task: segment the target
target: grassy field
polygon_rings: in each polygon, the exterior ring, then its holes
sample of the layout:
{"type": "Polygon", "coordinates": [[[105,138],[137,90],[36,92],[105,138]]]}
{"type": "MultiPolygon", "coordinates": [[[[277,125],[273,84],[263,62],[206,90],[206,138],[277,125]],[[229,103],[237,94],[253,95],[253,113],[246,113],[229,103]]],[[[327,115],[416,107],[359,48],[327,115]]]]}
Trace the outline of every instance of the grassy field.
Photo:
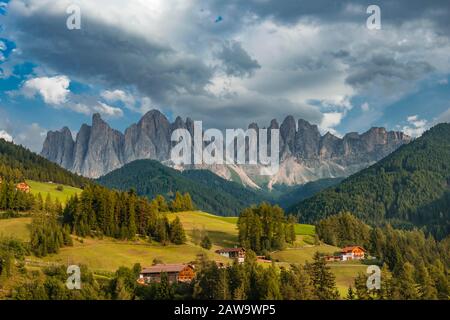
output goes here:
{"type": "Polygon", "coordinates": [[[210,251],[205,250],[198,246],[187,244],[179,246],[173,245],[163,246],[159,244],[153,244],[143,241],[129,242],[106,239],[103,240],[86,238],[81,243],[75,239],[74,246],[62,248],[58,254],[45,257],[42,261],[66,264],[86,264],[91,269],[95,271],[115,271],[121,266],[126,266],[131,267],[136,263],[140,263],[143,267],[151,265],[153,260],[157,259],[165,263],[187,263],[195,260],[198,253],[206,253],[210,259],[224,261],[228,260],[210,251]]]}
{"type": "Polygon", "coordinates": [[[314,225],[300,224],[296,224],[295,227],[295,231],[297,235],[307,235],[314,236],[315,234],[315,227],[314,225]]]}
{"type": "MultiPolygon", "coordinates": [[[[109,238],[99,239],[86,238],[80,241],[74,236],[74,246],[62,248],[59,253],[40,259],[33,257],[28,258],[37,261],[50,262],[64,264],[87,264],[91,270],[112,272],[121,266],[131,266],[135,263],[139,263],[143,266],[150,266],[154,258],[167,263],[185,263],[194,261],[199,253],[207,253],[210,259],[226,262],[231,261],[214,253],[216,249],[223,247],[231,247],[238,244],[238,233],[236,225],[237,218],[220,217],[198,211],[190,212],[172,213],[168,215],[170,220],[179,217],[186,231],[188,242],[184,245],[179,246],[173,245],[163,246],[157,243],[150,243],[144,240],[130,241],[121,241],[109,238]],[[205,230],[213,243],[212,250],[205,250],[192,242],[192,233],[193,229],[205,230]]],[[[299,246],[272,253],[271,257],[281,266],[288,266],[292,264],[303,264],[307,261],[312,261],[315,252],[332,253],[339,251],[338,247],[323,244],[317,245],[305,245],[302,239],[306,237],[312,238],[314,234],[314,227],[307,225],[296,225],[296,232],[300,233],[297,237],[299,246]]],[[[345,297],[349,285],[353,283],[354,279],[359,272],[365,272],[366,266],[354,263],[334,263],[329,265],[336,276],[336,282],[341,296],[345,297]]],[[[28,226],[31,222],[31,218],[0,219],[0,236],[14,236],[25,241],[29,240],[28,226]]]]}
{"type": "Polygon", "coordinates": [[[336,283],[341,297],[346,297],[350,284],[354,289],[354,280],[359,273],[365,273],[367,269],[367,265],[364,265],[357,262],[353,262],[351,263],[335,263],[329,264],[332,270],[336,277],[336,283]]]}
{"type": "MultiPolygon", "coordinates": [[[[275,260],[280,261],[280,265],[286,266],[290,264],[303,264],[308,261],[311,262],[316,251],[329,254],[339,251],[338,247],[321,244],[316,246],[307,246],[300,248],[294,248],[281,251],[271,254],[271,257],[275,260]]],[[[347,263],[334,263],[328,264],[336,277],[336,284],[341,297],[346,297],[348,288],[350,285],[354,286],[354,280],[358,274],[358,273],[366,271],[367,266],[361,264],[357,261],[350,261],[347,263]]]]}
{"type": "Polygon", "coordinates": [[[57,198],[60,202],[64,204],[67,200],[67,199],[76,194],[81,193],[81,189],[69,186],[63,185],[63,191],[56,190],[59,184],[39,182],[31,180],[26,180],[27,184],[31,187],[31,193],[35,195],[41,193],[44,200],[48,193],[51,197],[53,199],[57,198]]]}
{"type": "Polygon", "coordinates": [[[31,222],[31,218],[15,218],[11,219],[0,219],[0,236],[11,236],[24,241],[29,241],[29,233],[28,226],[31,222]]]}
{"type": "Polygon", "coordinates": [[[188,240],[192,240],[193,231],[194,229],[203,230],[207,233],[213,244],[213,245],[221,247],[232,247],[238,244],[238,231],[236,225],[237,218],[231,217],[232,218],[215,216],[203,212],[192,211],[188,212],[174,213],[168,215],[169,220],[175,219],[175,215],[179,217],[188,236],[188,240]]]}
{"type": "Polygon", "coordinates": [[[311,262],[314,255],[317,251],[328,254],[333,253],[340,250],[336,247],[322,244],[315,246],[306,246],[299,248],[289,248],[285,250],[276,252],[271,254],[271,256],[274,260],[282,262],[299,264],[303,264],[307,261],[311,262]]]}

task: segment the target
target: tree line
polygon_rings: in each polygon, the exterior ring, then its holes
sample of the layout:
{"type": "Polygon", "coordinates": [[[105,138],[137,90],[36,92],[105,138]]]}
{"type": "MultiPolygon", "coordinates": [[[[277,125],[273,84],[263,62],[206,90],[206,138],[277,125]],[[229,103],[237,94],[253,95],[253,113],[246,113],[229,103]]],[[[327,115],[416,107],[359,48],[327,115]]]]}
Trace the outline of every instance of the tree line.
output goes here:
{"type": "Polygon", "coordinates": [[[22,211],[26,211],[32,209],[35,200],[33,195],[22,192],[16,189],[16,183],[13,181],[4,179],[0,177],[0,210],[22,211]]]}
{"type": "Polygon", "coordinates": [[[93,299],[133,300],[175,300],[193,299],[240,300],[244,299],[257,300],[269,300],[332,299],[338,299],[338,294],[334,276],[330,269],[317,254],[312,263],[301,266],[294,265],[290,268],[279,269],[275,264],[266,269],[256,262],[256,254],[250,251],[244,264],[235,263],[224,268],[219,268],[214,261],[209,260],[201,254],[196,262],[197,270],[197,275],[193,283],[170,283],[166,274],[162,275],[160,282],[154,282],[147,285],[138,285],[137,280],[141,271],[141,267],[138,263],[133,268],[121,267],[107,279],[96,280],[86,266],[81,266],[82,284],[82,290],[68,290],[65,285],[67,278],[65,267],[56,267],[44,268],[42,272],[28,273],[21,283],[15,286],[11,292],[10,298],[21,300],[40,300],[93,299]]]}
{"type": "Polygon", "coordinates": [[[450,236],[438,242],[431,235],[427,235],[421,230],[404,230],[394,229],[390,224],[386,224],[372,228],[365,224],[350,213],[346,212],[323,219],[317,224],[316,231],[319,236],[325,243],[336,246],[359,245],[364,247],[370,255],[377,259],[370,263],[376,263],[383,267],[382,274],[382,282],[384,286],[381,291],[368,292],[365,283],[368,275],[360,275],[355,283],[353,295],[362,299],[388,297],[394,299],[400,298],[415,299],[448,299],[450,295],[450,284],[448,280],[450,261],[450,236]]]}
{"type": "Polygon", "coordinates": [[[176,212],[181,211],[193,210],[194,206],[188,193],[183,195],[178,193],[172,202],[167,203],[164,197],[158,196],[150,202],[147,198],[137,196],[133,190],[122,192],[107,189],[100,186],[91,185],[86,187],[80,195],[76,195],[69,199],[62,213],[63,217],[63,224],[69,226],[72,233],[83,237],[88,236],[106,236],[121,239],[133,239],[137,236],[143,236],[165,244],[171,242],[175,244],[181,244],[185,242],[186,238],[184,230],[178,217],[170,223],[166,213],[172,211],[176,212]]]}
{"type": "Polygon", "coordinates": [[[26,179],[28,179],[45,182],[52,181],[55,183],[70,185],[76,187],[82,187],[92,182],[88,179],[70,172],[62,168],[56,164],[40,156],[21,146],[16,145],[3,139],[0,139],[0,176],[8,180],[15,182],[20,182],[26,179]]]}
{"type": "Polygon", "coordinates": [[[438,124],[427,132],[421,137],[401,147],[388,156],[372,166],[357,173],[336,186],[328,188],[301,202],[292,209],[292,213],[297,215],[300,221],[307,223],[314,223],[333,214],[343,211],[349,211],[366,223],[376,226],[388,222],[397,228],[408,229],[415,227],[419,227],[432,234],[437,239],[442,239],[450,235],[450,190],[450,124],[438,124]]]}
{"type": "Polygon", "coordinates": [[[296,237],[295,230],[295,223],[296,219],[293,217],[286,217],[283,210],[277,205],[273,206],[267,203],[263,203],[258,206],[254,206],[243,210],[238,219],[239,241],[242,246],[246,248],[262,254],[275,250],[282,250],[286,245],[286,243],[293,243],[296,237]]]}

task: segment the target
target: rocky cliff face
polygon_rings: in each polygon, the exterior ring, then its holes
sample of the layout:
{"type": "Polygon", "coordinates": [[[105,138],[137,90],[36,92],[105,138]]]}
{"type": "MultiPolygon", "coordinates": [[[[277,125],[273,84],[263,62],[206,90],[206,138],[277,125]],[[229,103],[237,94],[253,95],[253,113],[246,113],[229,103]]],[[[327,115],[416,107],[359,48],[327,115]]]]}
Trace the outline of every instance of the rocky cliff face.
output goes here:
{"type": "MultiPolygon", "coordinates": [[[[348,133],[341,139],[329,133],[322,136],[317,127],[301,119],[296,122],[292,116],[287,116],[280,126],[276,120],[271,121],[269,129],[280,129],[280,155],[281,163],[279,172],[271,177],[260,177],[258,167],[247,165],[206,166],[205,164],[196,168],[206,168],[228,179],[238,179],[244,184],[256,188],[263,185],[273,186],[275,184],[300,184],[323,178],[348,176],[368,166],[384,157],[405,143],[411,141],[409,137],[400,132],[389,132],[382,128],[373,128],[363,134],[348,133]]],[[[179,117],[172,123],[159,111],[153,110],[145,114],[139,122],[130,126],[124,134],[113,129],[97,114],[93,115],[92,126],[83,124],[74,142],[70,130],[66,127],[59,131],[49,131],[44,143],[41,155],[67,169],[85,176],[96,178],[137,159],[153,159],[169,164],[171,142],[170,138],[173,131],[179,128],[187,128],[193,135],[193,121],[189,118],[184,121],[179,117]]],[[[252,123],[248,127],[258,130],[258,124],[252,123]]]]}

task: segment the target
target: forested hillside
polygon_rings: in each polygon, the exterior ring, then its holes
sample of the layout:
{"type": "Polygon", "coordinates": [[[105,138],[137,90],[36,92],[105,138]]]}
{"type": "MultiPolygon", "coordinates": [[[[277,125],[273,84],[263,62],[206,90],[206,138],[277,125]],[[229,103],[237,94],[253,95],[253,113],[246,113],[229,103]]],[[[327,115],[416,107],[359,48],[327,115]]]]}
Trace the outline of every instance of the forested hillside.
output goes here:
{"type": "Polygon", "coordinates": [[[0,176],[4,179],[18,182],[27,179],[45,182],[51,181],[58,183],[69,185],[77,187],[81,187],[89,183],[89,180],[85,178],[72,173],[21,146],[16,145],[3,139],[0,139],[0,176]]]}
{"type": "Polygon", "coordinates": [[[292,209],[291,213],[297,214],[301,222],[306,223],[314,222],[331,215],[344,211],[350,211],[367,223],[378,225],[386,220],[400,227],[406,227],[419,226],[432,233],[438,238],[442,238],[449,234],[450,228],[450,124],[439,124],[411,143],[402,147],[376,164],[350,177],[337,186],[329,188],[308,199],[301,202],[292,209]]]}
{"type": "Polygon", "coordinates": [[[145,196],[152,198],[158,195],[162,195],[168,198],[173,198],[177,191],[183,193],[189,193],[194,203],[197,208],[205,211],[227,216],[237,216],[243,208],[259,203],[263,200],[259,194],[236,183],[228,181],[206,170],[189,171],[181,172],[163,165],[156,161],[150,160],[139,160],[133,162],[98,179],[97,181],[106,187],[126,191],[126,190],[135,189],[138,195],[145,196]]]}
{"type": "Polygon", "coordinates": [[[351,245],[356,243],[364,247],[369,255],[377,258],[371,262],[383,266],[382,275],[383,282],[381,290],[374,297],[372,292],[368,292],[366,282],[367,275],[359,275],[355,282],[356,295],[361,299],[375,299],[379,293],[389,293],[390,299],[448,299],[450,292],[448,277],[448,269],[450,265],[450,237],[445,238],[441,241],[437,241],[431,236],[426,236],[422,231],[416,230],[409,231],[394,229],[389,224],[372,228],[365,224],[350,213],[334,215],[320,221],[316,228],[318,236],[326,243],[341,246],[351,245]]]}
{"type": "Polygon", "coordinates": [[[343,178],[328,178],[326,179],[322,179],[315,181],[309,182],[303,185],[299,185],[294,187],[274,186],[279,190],[274,190],[283,193],[274,201],[280,206],[284,209],[288,209],[295,205],[299,202],[311,197],[317,193],[325,189],[336,185],[343,181],[343,178]]]}

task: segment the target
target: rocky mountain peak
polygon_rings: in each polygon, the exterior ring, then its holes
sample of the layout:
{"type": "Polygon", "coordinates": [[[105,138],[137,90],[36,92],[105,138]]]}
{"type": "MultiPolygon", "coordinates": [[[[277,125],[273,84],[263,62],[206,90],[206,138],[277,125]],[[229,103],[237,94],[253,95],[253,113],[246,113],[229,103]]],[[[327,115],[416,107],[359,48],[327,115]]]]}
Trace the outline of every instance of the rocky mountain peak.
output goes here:
{"type": "MultiPolygon", "coordinates": [[[[70,130],[66,127],[58,131],[49,131],[41,153],[46,158],[74,172],[90,177],[98,177],[137,159],[150,159],[165,161],[170,159],[171,133],[178,128],[187,128],[193,136],[194,121],[188,117],[185,122],[178,116],[172,124],[159,110],[150,110],[139,121],[126,129],[124,134],[111,128],[97,113],[92,116],[92,127],[83,123],[74,142],[70,130]]],[[[400,132],[387,131],[383,128],[372,128],[365,133],[359,134],[355,132],[346,134],[342,139],[328,133],[321,137],[318,127],[303,119],[295,120],[293,116],[287,116],[279,126],[277,119],[272,120],[268,129],[280,129],[280,172],[270,179],[269,186],[278,183],[292,184],[304,183],[322,178],[337,177],[345,177],[381,159],[403,144],[409,142],[410,138],[400,132]]],[[[247,185],[256,186],[255,181],[261,181],[261,177],[256,177],[259,168],[235,166],[234,170],[247,185]]],[[[230,179],[233,175],[227,167],[214,166],[213,168],[207,167],[223,177],[230,179]]],[[[253,122],[247,128],[259,129],[258,123],[253,122]]],[[[270,151],[270,133],[268,133],[267,143],[270,151]]]]}
{"type": "Polygon", "coordinates": [[[279,125],[277,120],[276,119],[272,119],[270,123],[270,125],[268,129],[270,130],[271,129],[279,129],[279,125]]]}

